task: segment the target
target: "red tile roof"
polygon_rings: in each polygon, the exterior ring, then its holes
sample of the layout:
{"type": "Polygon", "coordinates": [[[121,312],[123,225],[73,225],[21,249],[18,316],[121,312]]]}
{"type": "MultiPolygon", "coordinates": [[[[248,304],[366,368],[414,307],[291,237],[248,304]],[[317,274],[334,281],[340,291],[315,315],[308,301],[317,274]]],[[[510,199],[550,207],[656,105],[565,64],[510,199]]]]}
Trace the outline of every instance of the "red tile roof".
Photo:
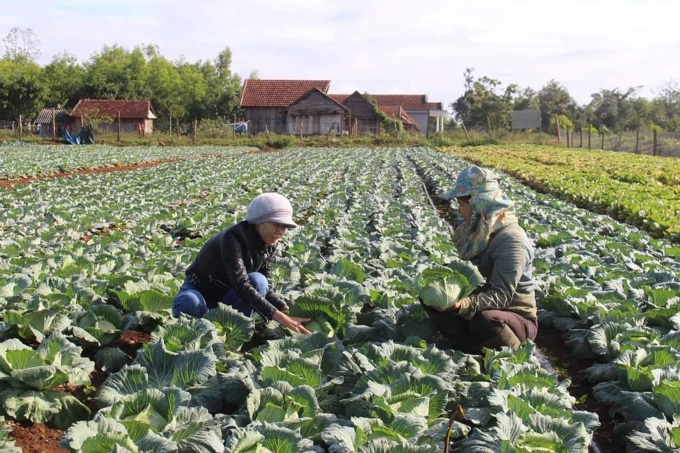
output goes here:
{"type": "Polygon", "coordinates": [[[242,92],[240,102],[240,107],[286,107],[314,88],[318,89],[325,94],[329,91],[330,84],[330,80],[255,80],[249,79],[245,81],[242,92]]]}
{"type": "Polygon", "coordinates": [[[329,94],[329,96],[337,102],[341,103],[341,104],[345,102],[348,97],[352,95],[349,94],[329,94]]]}
{"type": "Polygon", "coordinates": [[[413,118],[406,113],[402,106],[379,106],[380,110],[384,112],[388,116],[392,118],[399,119],[403,122],[414,126],[418,127],[418,125],[413,118]]]}
{"type": "Polygon", "coordinates": [[[81,99],[77,104],[71,113],[71,117],[79,117],[85,112],[96,110],[98,116],[105,117],[117,117],[119,111],[121,118],[129,118],[138,119],[155,118],[151,112],[151,104],[149,100],[105,100],[81,99]]]}
{"type": "MultiPolygon", "coordinates": [[[[442,103],[438,102],[427,102],[427,95],[378,95],[370,94],[378,103],[379,107],[388,106],[402,106],[404,110],[415,111],[442,110],[442,103]]],[[[330,94],[329,96],[342,104],[350,95],[344,94],[330,94]]]]}

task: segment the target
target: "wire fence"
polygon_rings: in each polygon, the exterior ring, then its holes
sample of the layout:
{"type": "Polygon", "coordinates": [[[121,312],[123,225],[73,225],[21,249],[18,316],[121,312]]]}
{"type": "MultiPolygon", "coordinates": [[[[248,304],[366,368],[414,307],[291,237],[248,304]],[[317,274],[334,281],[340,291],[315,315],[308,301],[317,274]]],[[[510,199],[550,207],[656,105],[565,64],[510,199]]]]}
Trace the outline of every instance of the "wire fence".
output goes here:
{"type": "Polygon", "coordinates": [[[558,141],[562,144],[571,148],[598,149],[602,150],[626,152],[649,155],[673,157],[680,157],[680,133],[660,131],[649,128],[641,128],[635,131],[626,131],[615,133],[600,133],[584,131],[565,130],[561,128],[558,141]]]}

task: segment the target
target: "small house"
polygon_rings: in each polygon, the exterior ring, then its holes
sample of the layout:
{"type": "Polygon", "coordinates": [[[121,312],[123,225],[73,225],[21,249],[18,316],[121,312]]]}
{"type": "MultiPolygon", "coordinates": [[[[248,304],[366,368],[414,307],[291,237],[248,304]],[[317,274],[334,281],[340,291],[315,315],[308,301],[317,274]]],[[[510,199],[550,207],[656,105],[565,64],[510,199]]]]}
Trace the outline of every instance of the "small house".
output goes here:
{"type": "Polygon", "coordinates": [[[287,109],[287,132],[291,134],[311,135],[340,134],[344,128],[345,123],[347,119],[348,108],[339,103],[317,88],[313,88],[291,104],[287,109]]]}
{"type": "Polygon", "coordinates": [[[51,138],[55,135],[58,137],[64,137],[64,130],[70,130],[73,120],[67,109],[59,108],[43,108],[37,116],[34,122],[35,125],[41,138],[51,138]],[[56,134],[53,135],[53,124],[56,129],[56,134]]]}
{"type": "MultiPolygon", "coordinates": [[[[288,121],[288,108],[311,90],[316,89],[324,95],[329,91],[330,81],[326,80],[270,80],[248,79],[244,83],[239,105],[244,109],[246,121],[250,121],[250,129],[251,133],[269,132],[282,134],[289,132],[288,121]]],[[[304,104],[300,105],[298,112],[310,108],[309,103],[316,99],[321,99],[315,94],[312,99],[307,100],[304,104]]],[[[299,112],[296,117],[303,116],[299,112]]],[[[295,130],[295,126],[291,126],[291,130],[295,130]]],[[[319,125],[322,121],[318,119],[319,125]]]]}
{"type": "MultiPolygon", "coordinates": [[[[402,95],[390,94],[386,95],[374,94],[370,94],[378,105],[379,109],[387,113],[386,110],[391,112],[387,115],[391,117],[398,112],[400,108],[410,120],[417,124],[417,129],[422,135],[427,135],[430,118],[435,118],[435,128],[434,132],[442,132],[444,128],[444,121],[446,114],[441,102],[429,102],[426,94],[418,95],[402,95]]],[[[349,97],[355,95],[339,94],[330,94],[332,98],[344,104],[349,97]]],[[[404,123],[407,130],[416,130],[413,125],[404,123]]]]}
{"type": "Polygon", "coordinates": [[[151,134],[153,130],[153,121],[156,117],[149,100],[105,100],[81,99],[74,108],[70,115],[74,118],[73,132],[77,134],[84,125],[93,124],[100,129],[104,129],[112,133],[117,133],[120,117],[120,132],[127,133],[151,134]]]}

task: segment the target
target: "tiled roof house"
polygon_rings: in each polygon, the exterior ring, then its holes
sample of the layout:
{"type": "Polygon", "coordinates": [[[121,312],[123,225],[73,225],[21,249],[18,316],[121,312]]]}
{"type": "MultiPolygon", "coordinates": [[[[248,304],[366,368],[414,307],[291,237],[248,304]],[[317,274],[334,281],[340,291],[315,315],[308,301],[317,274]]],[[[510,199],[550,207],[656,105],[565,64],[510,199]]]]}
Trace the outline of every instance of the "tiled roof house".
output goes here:
{"type": "Polygon", "coordinates": [[[98,119],[103,119],[109,124],[108,129],[112,132],[117,132],[117,118],[120,113],[121,132],[131,132],[149,134],[153,132],[153,120],[156,118],[149,100],[111,100],[89,99],[81,99],[76,105],[71,113],[71,117],[76,118],[75,124],[78,128],[74,128],[76,132],[89,120],[98,119]]]}

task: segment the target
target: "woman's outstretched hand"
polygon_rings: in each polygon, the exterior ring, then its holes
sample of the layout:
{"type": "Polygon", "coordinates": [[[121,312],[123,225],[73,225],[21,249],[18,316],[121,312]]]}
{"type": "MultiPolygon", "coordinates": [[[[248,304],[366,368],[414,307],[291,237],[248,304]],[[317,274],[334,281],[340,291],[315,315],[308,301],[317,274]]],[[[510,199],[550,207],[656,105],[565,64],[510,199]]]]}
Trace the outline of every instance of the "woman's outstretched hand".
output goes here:
{"type": "Polygon", "coordinates": [[[312,333],[303,326],[302,323],[309,321],[309,318],[300,318],[292,317],[287,315],[281,311],[276,311],[273,316],[274,320],[284,327],[298,333],[310,334],[312,333]]]}

